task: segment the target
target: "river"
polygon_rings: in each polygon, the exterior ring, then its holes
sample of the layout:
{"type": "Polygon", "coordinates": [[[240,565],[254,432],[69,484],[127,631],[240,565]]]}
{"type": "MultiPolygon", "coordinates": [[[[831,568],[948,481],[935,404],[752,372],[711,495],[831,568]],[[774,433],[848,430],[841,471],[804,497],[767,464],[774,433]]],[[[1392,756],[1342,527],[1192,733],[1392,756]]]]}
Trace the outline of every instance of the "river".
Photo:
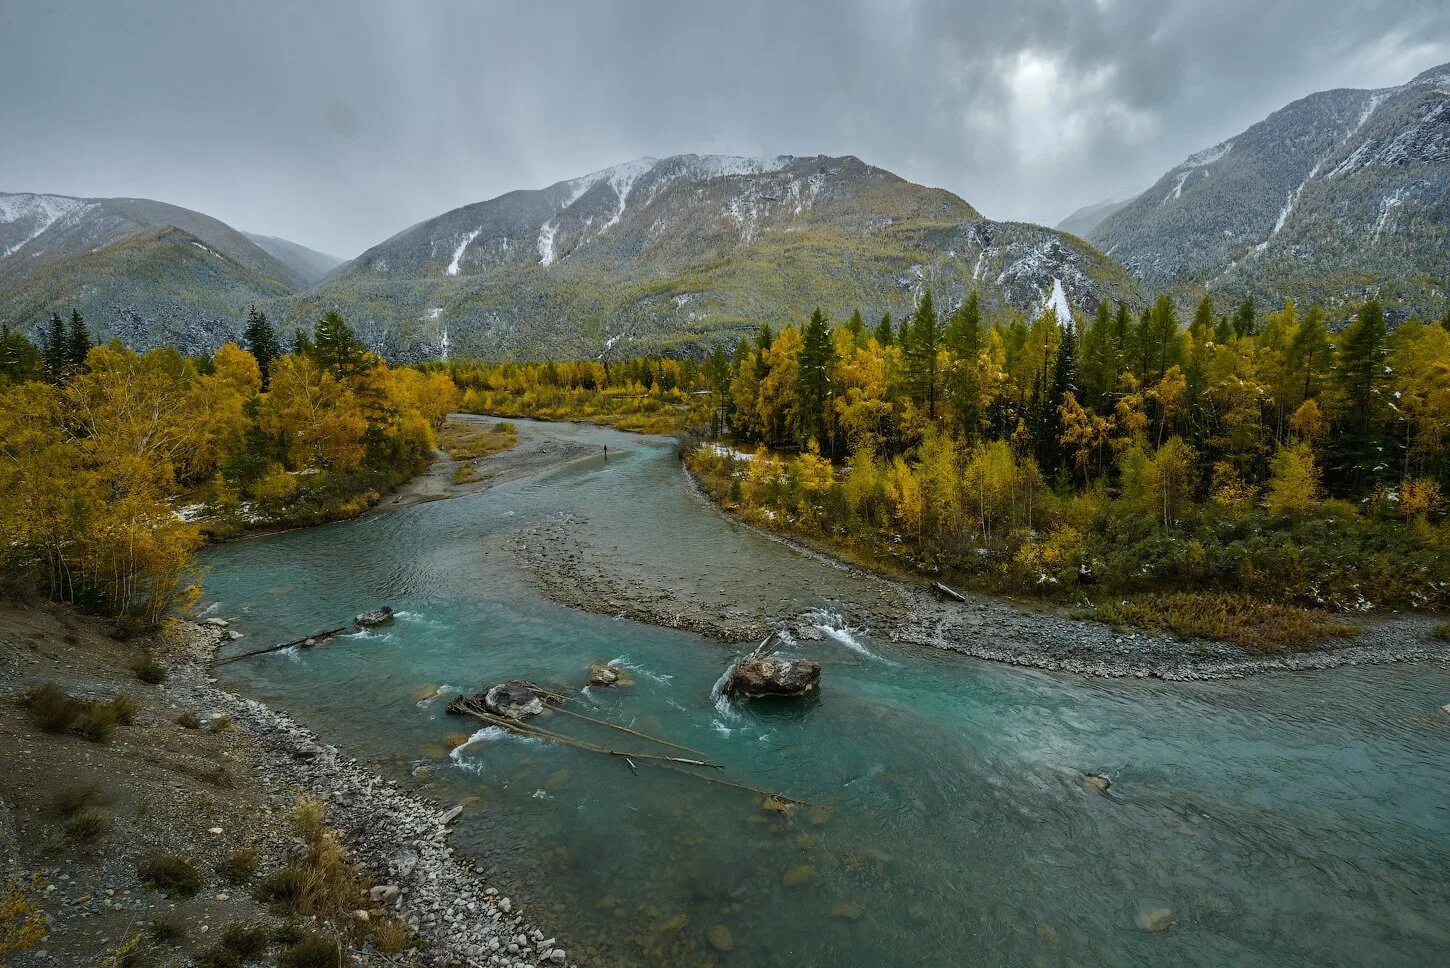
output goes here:
{"type": "MultiPolygon", "coordinates": [[[[335,525],[216,546],[205,550],[207,598],[255,643],[283,640],[385,602],[400,610],[396,622],[298,654],[284,653],[222,667],[223,684],[285,710],[379,772],[442,802],[467,804],[454,838],[537,923],[554,926],[573,960],[592,965],[1420,965],[1444,962],[1450,949],[1450,733],[1450,666],[1440,663],[1363,667],[1190,684],[1096,680],[1024,670],[883,640],[851,625],[852,576],[724,519],[688,491],[670,442],[592,427],[552,425],[549,432],[608,446],[608,455],[465,497],[335,525]],[[667,574],[713,604],[744,593],[780,600],[784,610],[815,610],[823,638],[800,647],[826,665],[820,699],[799,705],[731,706],[711,700],[711,689],[735,651],[695,635],[564,608],[542,597],[510,547],[522,529],[570,514],[636,574],[667,574]],[[633,688],[592,691],[597,715],[693,747],[725,767],[722,777],[816,803],[784,815],[765,811],[758,796],[640,765],[638,776],[614,758],[527,740],[444,714],[447,697],[508,678],[581,683],[587,663],[612,659],[633,672],[633,688]],[[1084,787],[1084,772],[1112,777],[1108,796],[1084,787]],[[1173,923],[1156,932],[1143,927],[1161,910],[1173,923]]],[[[549,727],[632,750],[649,748],[631,738],[556,716],[549,727]]]]}

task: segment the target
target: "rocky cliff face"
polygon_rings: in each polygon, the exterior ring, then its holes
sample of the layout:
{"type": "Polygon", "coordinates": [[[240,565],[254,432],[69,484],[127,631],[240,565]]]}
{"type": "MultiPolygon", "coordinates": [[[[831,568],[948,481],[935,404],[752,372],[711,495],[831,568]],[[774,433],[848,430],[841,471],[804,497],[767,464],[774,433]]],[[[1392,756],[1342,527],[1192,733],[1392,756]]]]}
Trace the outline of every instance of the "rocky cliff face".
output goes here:
{"type": "Polygon", "coordinates": [[[1191,156],[1130,203],[1089,231],[1089,237],[1152,289],[1169,288],[1278,302],[1289,296],[1337,307],[1374,294],[1404,312],[1443,314],[1450,278],[1450,71],[1450,64],[1424,73],[1405,85],[1379,90],[1333,90],[1298,100],[1229,140],[1191,156]]]}
{"type": "Polygon", "coordinates": [[[367,251],[319,287],[290,302],[292,316],[304,321],[331,307],[341,310],[372,345],[393,357],[411,359],[455,353],[536,357],[658,350],[695,351],[768,322],[804,321],[817,304],[839,318],[859,307],[869,317],[908,312],[928,286],[949,306],[977,287],[987,303],[1034,312],[1049,304],[1090,311],[1100,299],[1139,299],[1135,281],[1089,245],[1047,228],[985,220],[969,204],[949,192],[915,185],[852,157],[754,159],[685,155],[660,160],[645,158],[534,191],[517,191],[427,220],[367,251]]]}

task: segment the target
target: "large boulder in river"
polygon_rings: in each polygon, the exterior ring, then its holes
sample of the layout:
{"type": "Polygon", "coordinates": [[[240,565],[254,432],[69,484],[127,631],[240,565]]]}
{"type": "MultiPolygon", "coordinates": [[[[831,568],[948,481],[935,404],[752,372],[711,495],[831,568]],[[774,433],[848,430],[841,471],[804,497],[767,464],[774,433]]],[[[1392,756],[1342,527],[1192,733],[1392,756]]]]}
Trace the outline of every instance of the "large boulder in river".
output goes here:
{"type": "Polygon", "coordinates": [[[821,663],[806,659],[785,659],[773,654],[768,656],[751,655],[736,665],[727,686],[728,693],[754,697],[778,696],[795,697],[808,695],[818,688],[821,671],[821,663]]]}
{"type": "Polygon", "coordinates": [[[513,680],[494,686],[487,691],[484,697],[484,706],[495,715],[519,721],[538,715],[543,711],[543,703],[534,690],[526,683],[516,680],[513,680]]]}

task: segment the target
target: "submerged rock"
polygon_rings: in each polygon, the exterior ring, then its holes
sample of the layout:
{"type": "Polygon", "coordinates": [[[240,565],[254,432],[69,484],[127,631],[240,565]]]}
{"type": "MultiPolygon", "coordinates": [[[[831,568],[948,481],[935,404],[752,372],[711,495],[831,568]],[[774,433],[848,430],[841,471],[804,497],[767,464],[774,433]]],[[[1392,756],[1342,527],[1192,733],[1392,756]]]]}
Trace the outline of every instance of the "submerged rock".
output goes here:
{"type": "Polygon", "coordinates": [[[787,869],[782,876],[782,882],[787,886],[799,886],[811,880],[815,874],[815,869],[813,865],[803,864],[787,869]]]}
{"type": "Polygon", "coordinates": [[[597,660],[589,664],[587,686],[594,686],[607,687],[611,686],[628,687],[636,683],[626,670],[602,660],[597,660]]]}
{"type": "Polygon", "coordinates": [[[391,607],[386,606],[365,612],[356,616],[353,623],[359,628],[365,628],[383,624],[392,621],[395,612],[391,607]]]}
{"type": "Polygon", "coordinates": [[[712,948],[722,952],[727,952],[734,949],[733,936],[729,927],[723,923],[717,923],[708,928],[707,939],[712,948]]]}
{"type": "Polygon", "coordinates": [[[1106,794],[1112,786],[1111,781],[1108,776],[1100,774],[1087,774],[1083,781],[1084,785],[1088,790],[1102,794],[1106,794]]]}
{"type": "Polygon", "coordinates": [[[1161,902],[1146,901],[1141,902],[1135,915],[1135,922],[1140,929],[1149,932],[1160,932],[1167,929],[1173,924],[1174,919],[1173,910],[1161,902]]]}
{"type": "Polygon", "coordinates": [[[738,663],[735,667],[726,688],[728,693],[754,697],[776,696],[795,697],[808,695],[818,688],[821,671],[821,663],[806,659],[785,659],[773,654],[768,656],[751,656],[738,663]]]}

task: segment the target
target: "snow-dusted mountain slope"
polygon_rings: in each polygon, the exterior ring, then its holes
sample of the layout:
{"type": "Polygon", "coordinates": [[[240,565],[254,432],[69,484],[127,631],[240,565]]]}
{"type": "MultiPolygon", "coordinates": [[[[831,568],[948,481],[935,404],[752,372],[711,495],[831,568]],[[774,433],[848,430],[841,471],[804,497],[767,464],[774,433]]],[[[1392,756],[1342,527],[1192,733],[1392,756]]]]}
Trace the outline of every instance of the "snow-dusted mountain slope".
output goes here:
{"type": "Polygon", "coordinates": [[[1423,73],[1405,85],[1379,90],[1331,90],[1296,101],[1231,139],[1188,158],[1140,196],[1090,230],[1088,237],[1152,288],[1202,289],[1234,299],[1246,294],[1275,303],[1287,296],[1339,305],[1373,294],[1406,312],[1443,313],[1450,281],[1450,64],[1423,73]]]}
{"type": "Polygon", "coordinates": [[[248,304],[272,301],[300,290],[306,279],[231,227],[202,213],[155,201],[126,198],[78,198],[54,195],[0,193],[0,321],[35,335],[52,313],[80,309],[100,338],[118,337],[140,348],[169,342],[190,353],[212,349],[240,333],[248,304]]]}
{"type": "Polygon", "coordinates": [[[804,320],[817,304],[841,318],[859,306],[866,315],[907,312],[927,286],[948,306],[976,287],[987,302],[1033,311],[1054,300],[1087,311],[1101,299],[1139,299],[1134,280],[1090,246],[1048,228],[987,221],[970,205],[947,191],[916,185],[852,157],[771,158],[683,155],[663,159],[643,158],[534,191],[516,191],[429,219],[368,250],[317,288],[292,301],[292,316],[309,320],[325,308],[340,308],[376,348],[400,359],[436,356],[446,332],[453,355],[598,355],[607,344],[621,353],[660,348],[697,349],[759,326],[804,320]]]}

